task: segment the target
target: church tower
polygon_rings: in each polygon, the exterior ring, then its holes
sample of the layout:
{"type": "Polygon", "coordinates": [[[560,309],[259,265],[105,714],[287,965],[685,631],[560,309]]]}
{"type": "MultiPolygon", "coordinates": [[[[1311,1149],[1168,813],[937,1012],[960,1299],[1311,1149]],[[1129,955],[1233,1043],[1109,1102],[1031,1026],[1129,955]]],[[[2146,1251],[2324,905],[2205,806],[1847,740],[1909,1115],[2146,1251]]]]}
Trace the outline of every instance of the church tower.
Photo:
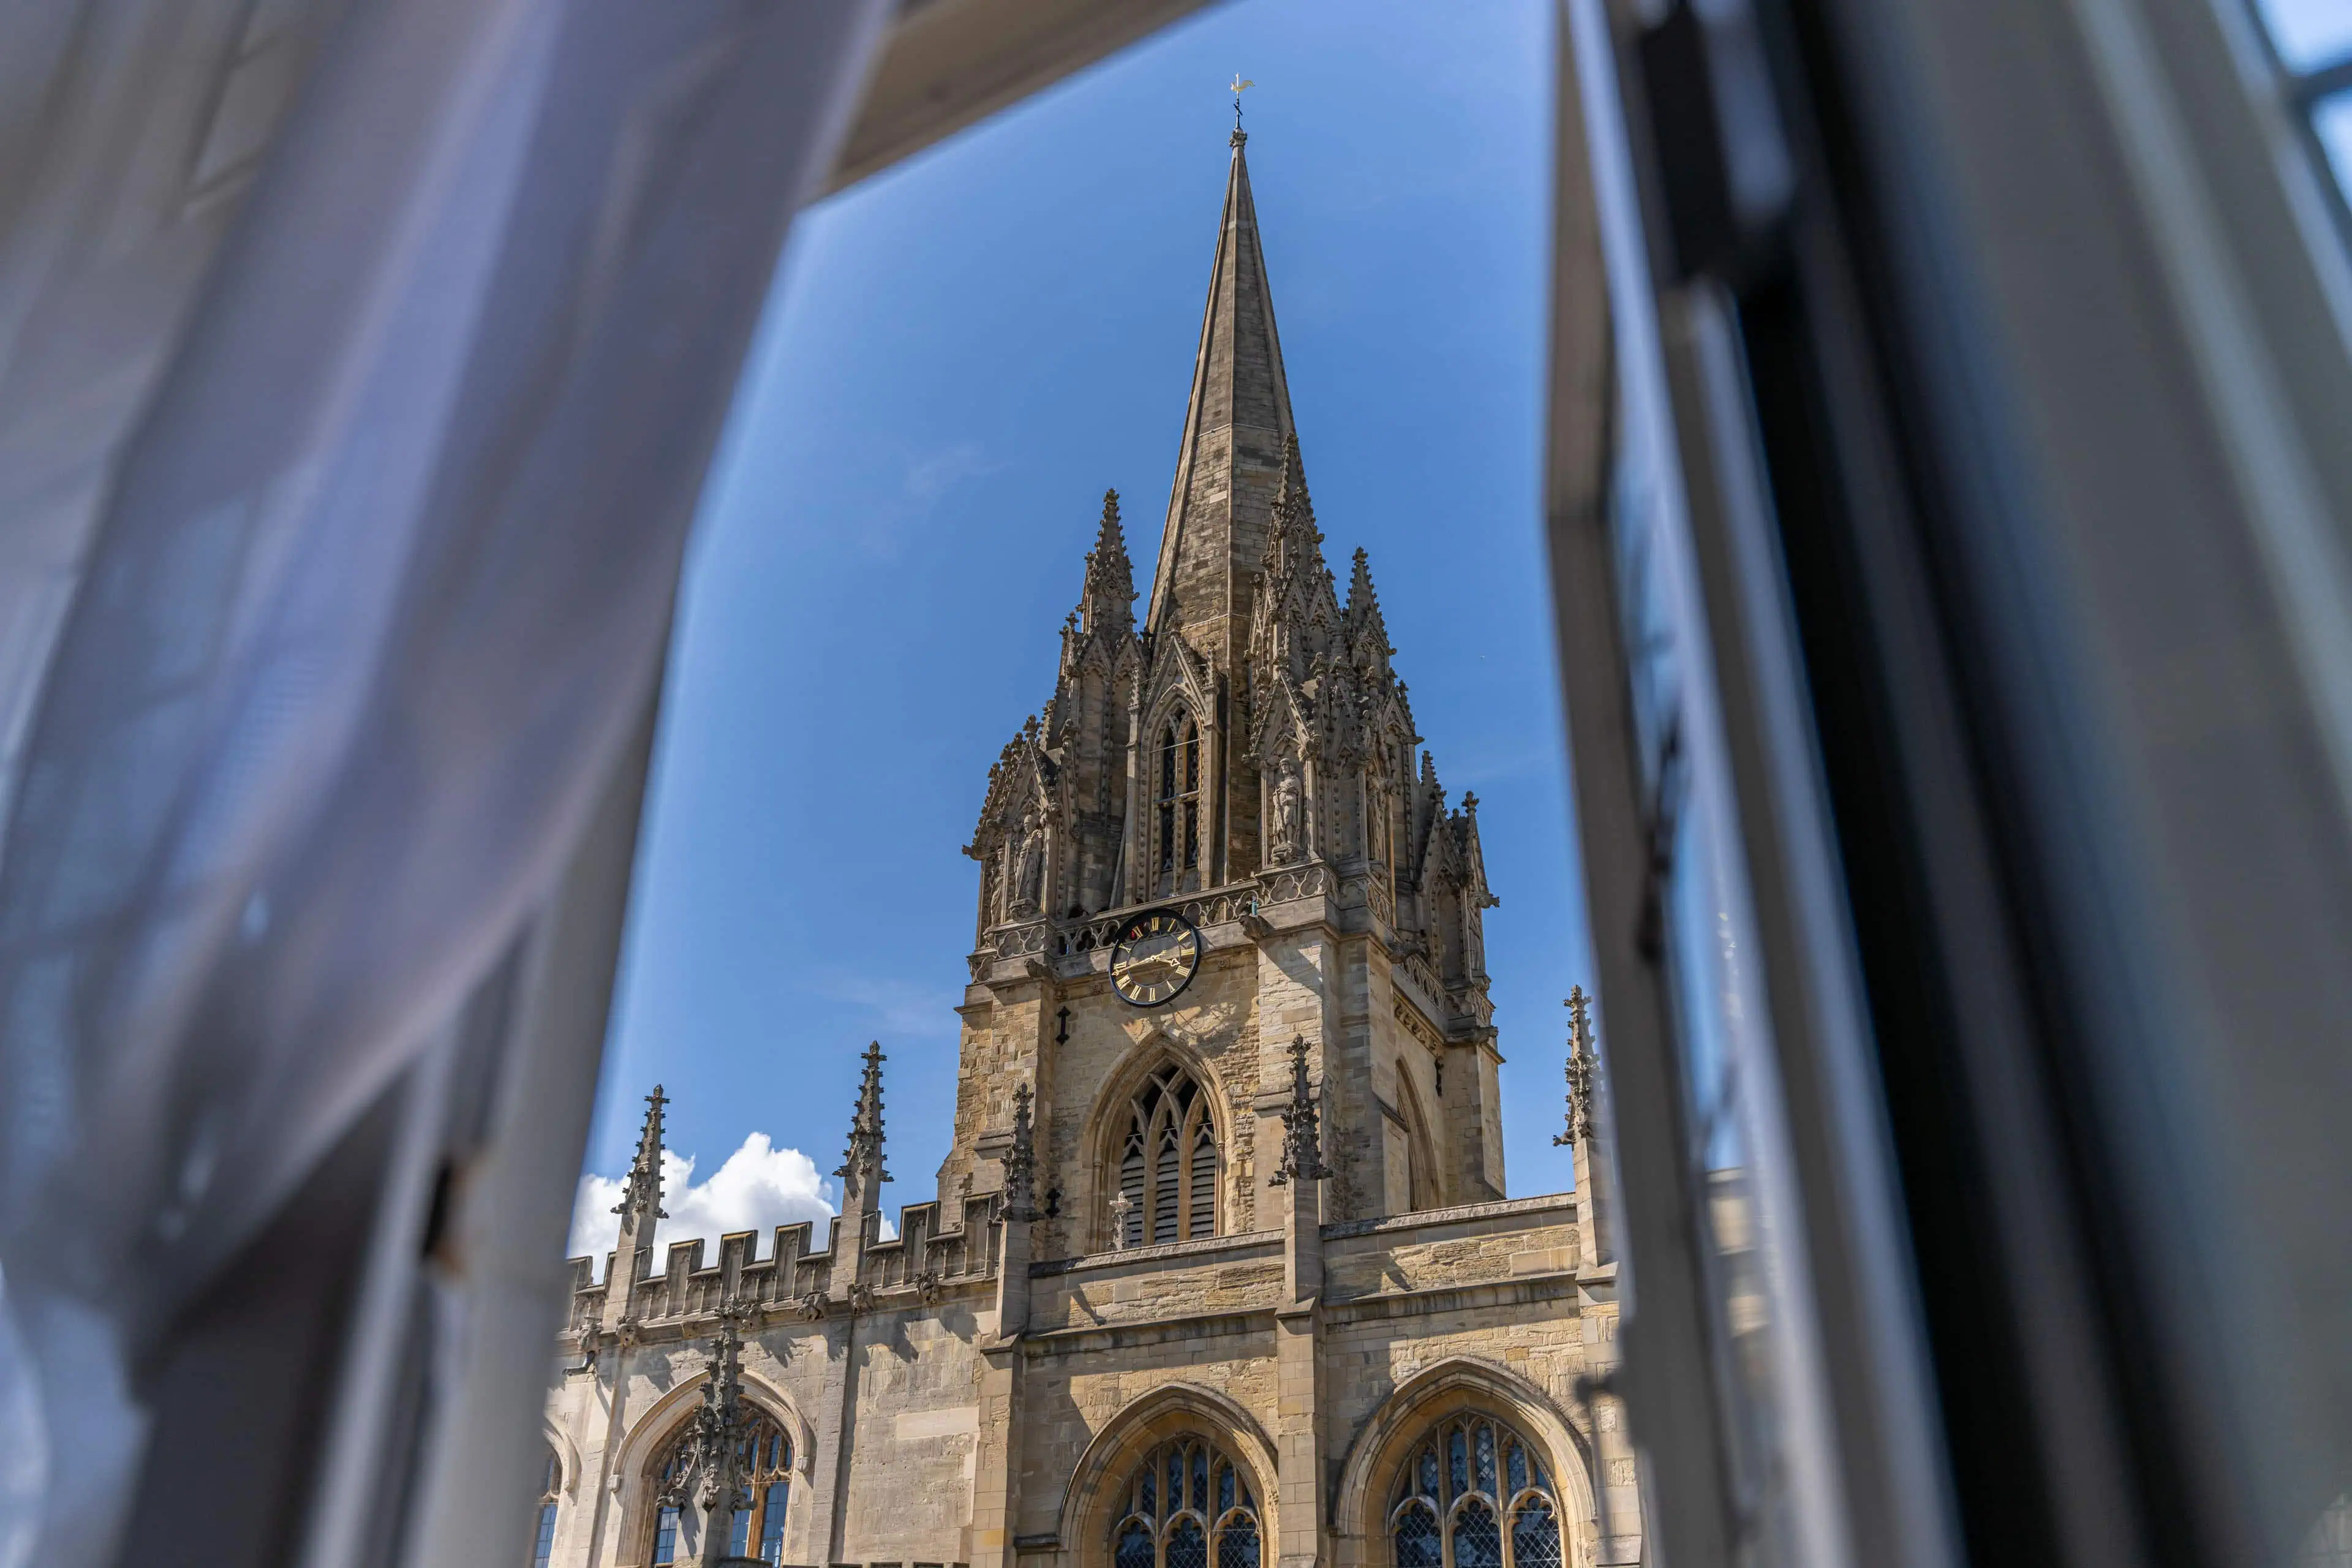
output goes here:
{"type": "Polygon", "coordinates": [[[1504,1196],[1495,1037],[1483,958],[1482,913],[1490,906],[1472,795],[1451,808],[1417,729],[1363,551],[1355,552],[1344,599],[1327,560],[1292,413],[1244,142],[1237,129],[1191,388],[1147,610],[1139,625],[1118,495],[1107,494],[1048,701],[1008,742],[991,773],[970,853],[982,867],[954,1149],[940,1170],[941,1199],[999,1189],[1015,1086],[1034,1092],[1040,1255],[1084,1254],[1277,1226],[1271,1201],[1294,1042],[1303,1042],[1329,1152],[1325,1221],[1366,1219],[1504,1196]],[[1125,968],[1150,967],[1150,984],[1122,985],[1125,968]]]}
{"type": "MultiPolygon", "coordinates": [[[[661,1203],[661,1094],[656,1090],[602,1279],[583,1257],[547,1411],[549,1493],[540,1502],[546,1568],[679,1568],[691,1562],[867,1568],[1583,1568],[1643,1561],[1637,1463],[1607,1381],[1617,1362],[1615,1266],[1582,1193],[1505,1198],[1496,1052],[1482,935],[1488,892],[1474,796],[1450,804],[1416,724],[1365,552],[1335,578],[1294,422],[1242,134],[1237,129],[1173,479],[1143,612],[1117,493],[1093,521],[1047,696],[994,762],[970,846],[979,885],[961,1019],[955,1132],[936,1194],[884,1222],[883,1047],[868,1045],[832,1223],[673,1243],[657,1272],[649,1247],[661,1203]]],[[[1579,993],[1560,1173],[1595,1172],[1594,1058],[1579,993]]]]}

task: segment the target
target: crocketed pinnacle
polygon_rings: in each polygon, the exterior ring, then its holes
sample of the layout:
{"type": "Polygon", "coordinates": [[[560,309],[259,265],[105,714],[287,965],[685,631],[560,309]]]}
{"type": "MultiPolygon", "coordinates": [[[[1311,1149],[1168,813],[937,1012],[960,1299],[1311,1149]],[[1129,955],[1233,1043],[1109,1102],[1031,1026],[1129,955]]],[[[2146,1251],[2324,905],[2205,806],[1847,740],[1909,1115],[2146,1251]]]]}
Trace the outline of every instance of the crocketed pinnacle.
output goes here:
{"type": "Polygon", "coordinates": [[[1106,489],[1097,541],[1086,558],[1084,586],[1076,614],[1080,629],[1087,634],[1108,632],[1122,640],[1132,631],[1134,590],[1132,566],[1124,540],[1118,491],[1106,489]]]}
{"type": "Polygon", "coordinates": [[[881,1065],[886,1058],[877,1041],[871,1043],[864,1057],[864,1068],[844,1163],[834,1174],[845,1179],[866,1178],[882,1183],[893,1180],[884,1167],[884,1136],[881,1065]]]}
{"type": "Polygon", "coordinates": [[[661,1206],[661,1161],[664,1133],[663,1109],[667,1102],[662,1086],[657,1084],[646,1099],[647,1108],[642,1127],[639,1144],[625,1184],[622,1198],[612,1213],[656,1219],[668,1217],[661,1206]]]}
{"type": "Polygon", "coordinates": [[[1035,1155],[1032,1110],[1033,1094],[1027,1083],[1016,1084],[1011,1141],[1003,1160],[1004,1173],[1003,1217],[1009,1221],[1034,1221],[1039,1217],[1034,1200],[1035,1155]]]}
{"type": "Polygon", "coordinates": [[[1552,1140],[1554,1146],[1570,1146],[1578,1140],[1589,1137],[1592,1129],[1592,1102],[1597,1064],[1590,1038],[1587,999],[1580,985],[1576,985],[1563,1004],[1570,1013],[1570,1047],[1565,1066],[1567,1089],[1564,1130],[1552,1140]]]}
{"type": "Polygon", "coordinates": [[[1309,1050],[1302,1036],[1295,1036],[1290,1048],[1292,1059],[1292,1085],[1290,1097],[1281,1112],[1284,1130],[1279,1163],[1268,1184],[1286,1185],[1292,1182],[1309,1183],[1324,1179],[1331,1173],[1322,1161],[1319,1143],[1319,1116],[1311,1090],[1307,1058],[1309,1050]]]}
{"type": "Polygon", "coordinates": [[[1349,595],[1344,613],[1350,651],[1360,663],[1383,662],[1393,653],[1370,571],[1368,552],[1360,547],[1354,552],[1349,595]]]}
{"type": "Polygon", "coordinates": [[[1269,581],[1278,580],[1310,562],[1319,566],[1322,535],[1318,528],[1295,432],[1285,437],[1280,478],[1272,507],[1264,572],[1269,581]]]}

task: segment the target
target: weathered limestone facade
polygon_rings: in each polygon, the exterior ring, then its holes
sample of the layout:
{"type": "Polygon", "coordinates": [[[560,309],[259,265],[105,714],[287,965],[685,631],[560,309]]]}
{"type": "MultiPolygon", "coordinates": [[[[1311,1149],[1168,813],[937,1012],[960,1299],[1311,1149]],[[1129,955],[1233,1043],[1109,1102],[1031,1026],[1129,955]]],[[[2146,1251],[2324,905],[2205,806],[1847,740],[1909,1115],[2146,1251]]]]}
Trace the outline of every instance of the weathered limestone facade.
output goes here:
{"type": "MultiPolygon", "coordinates": [[[[721,1561],[731,1550],[781,1563],[992,1568],[1547,1568],[1642,1560],[1634,1458],[1603,1382],[1616,1363],[1615,1268],[1579,1194],[1506,1197],[1496,1045],[1481,939],[1488,892],[1473,795],[1451,809],[1415,726],[1361,552],[1343,603],[1326,565],[1300,461],[1238,131],[1190,407],[1148,613],[1141,624],[1115,496],[1108,498],[1050,700],[998,759],[970,853],[980,864],[976,944],[963,1003],[958,1112],[935,1201],[903,1207],[896,1238],[880,1240],[881,1056],[870,1052],[833,1226],[674,1246],[654,1271],[662,1106],[656,1090],[603,1281],[584,1258],[545,1415],[555,1469],[543,1519],[550,1563],[576,1568],[721,1561]],[[1134,1005],[1113,988],[1111,954],[1129,921],[1152,910],[1181,912],[1202,948],[1189,984],[1160,1005],[1134,1005]],[[724,1470],[737,1419],[761,1422],[760,1479],[724,1470]],[[1450,1417],[1491,1418],[1495,1458],[1471,1419],[1460,1476],[1444,1480],[1450,1417]],[[1426,1503],[1408,1501],[1432,1435],[1426,1503]],[[1186,1442],[1214,1449],[1190,1482],[1186,1442]]],[[[1570,1096],[1579,1192],[1591,1192],[1590,1119],[1570,1096]]]]}

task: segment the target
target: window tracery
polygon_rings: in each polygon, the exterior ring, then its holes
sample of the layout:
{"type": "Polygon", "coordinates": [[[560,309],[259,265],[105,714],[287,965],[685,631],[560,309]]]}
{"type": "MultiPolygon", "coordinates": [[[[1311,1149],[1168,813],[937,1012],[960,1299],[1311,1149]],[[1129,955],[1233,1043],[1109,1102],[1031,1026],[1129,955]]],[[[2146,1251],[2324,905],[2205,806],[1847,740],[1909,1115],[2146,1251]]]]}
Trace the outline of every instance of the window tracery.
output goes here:
{"type": "Polygon", "coordinates": [[[1180,707],[1172,711],[1162,727],[1155,772],[1156,813],[1153,847],[1154,895],[1198,889],[1200,883],[1201,743],[1198,726],[1190,712],[1180,707]]]}
{"type": "Polygon", "coordinates": [[[1261,1539],[1256,1506],[1247,1473],[1205,1439],[1194,1436],[1173,1439],[1154,1449],[1129,1477],[1122,1513],[1111,1531],[1113,1568],[1259,1568],[1261,1539]]]}
{"type": "Polygon", "coordinates": [[[1443,1421],[1412,1449],[1397,1483],[1387,1521],[1394,1568],[1564,1568],[1556,1489],[1539,1453],[1507,1426],[1480,1415],[1466,1413],[1443,1421]]]}
{"type": "MultiPolygon", "coordinates": [[[[792,1440],[780,1422],[747,1398],[740,1401],[743,1433],[736,1447],[736,1474],[743,1481],[746,1504],[731,1516],[729,1555],[782,1564],[794,1457],[792,1440]]],[[[695,1554],[684,1529],[689,1423],[686,1423],[660,1454],[654,1493],[657,1504],[649,1568],[691,1562],[695,1554]]]]}
{"type": "Polygon", "coordinates": [[[1114,1245],[1127,1247],[1207,1237],[1217,1233],[1220,1148],[1208,1093],[1183,1067],[1171,1061],[1148,1076],[1130,1101],[1128,1123],[1119,1145],[1117,1194],[1125,1203],[1112,1202],[1108,1223],[1116,1232],[1114,1245]]]}

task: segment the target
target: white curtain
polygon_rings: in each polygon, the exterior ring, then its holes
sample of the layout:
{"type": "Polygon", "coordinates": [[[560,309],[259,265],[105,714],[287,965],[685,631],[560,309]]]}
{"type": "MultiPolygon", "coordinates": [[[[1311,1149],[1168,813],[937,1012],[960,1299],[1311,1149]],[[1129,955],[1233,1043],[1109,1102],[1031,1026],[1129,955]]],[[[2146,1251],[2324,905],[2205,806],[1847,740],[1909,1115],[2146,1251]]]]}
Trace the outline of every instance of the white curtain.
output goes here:
{"type": "Polygon", "coordinates": [[[142,1426],[131,1368],[446,1016],[546,892],[648,693],[699,485],[790,216],[829,170],[887,15],[887,0],[96,0],[0,23],[0,613],[41,600],[61,613],[0,632],[1,763],[0,1053],[0,1567],[105,1562],[142,1426]],[[85,300],[109,258],[102,206],[143,178],[198,178],[221,151],[220,108],[180,168],[104,155],[122,115],[66,113],[205,68],[250,76],[257,27],[292,16],[299,74],[201,268],[158,266],[70,326],[136,370],[119,437],[90,454],[86,531],[5,472],[96,427],[59,398],[78,363],[14,284],[85,300]],[[231,49],[210,66],[185,38],[221,16],[231,49]]]}

